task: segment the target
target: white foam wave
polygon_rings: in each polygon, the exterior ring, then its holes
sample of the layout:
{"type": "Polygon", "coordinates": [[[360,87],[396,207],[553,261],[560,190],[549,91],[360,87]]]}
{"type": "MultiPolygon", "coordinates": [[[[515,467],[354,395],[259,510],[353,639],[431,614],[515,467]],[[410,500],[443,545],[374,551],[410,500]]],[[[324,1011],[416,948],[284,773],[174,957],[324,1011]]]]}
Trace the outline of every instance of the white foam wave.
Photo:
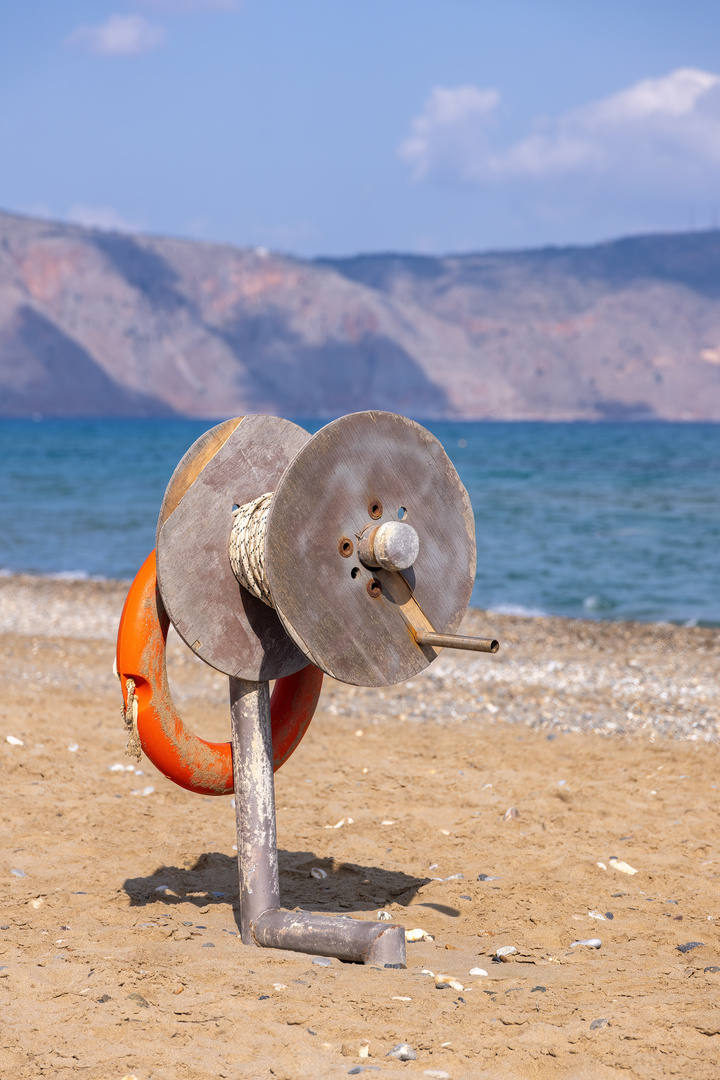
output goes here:
{"type": "Polygon", "coordinates": [[[92,575],[87,572],[82,570],[48,573],[0,567],[0,577],[6,578],[13,577],[31,577],[54,581],[89,581],[98,582],[114,580],[104,575],[92,575]]]}
{"type": "Polygon", "coordinates": [[[536,608],[530,608],[517,604],[508,603],[504,604],[495,605],[487,611],[500,615],[505,615],[536,618],[537,617],[548,617],[548,613],[542,609],[536,608]]]}

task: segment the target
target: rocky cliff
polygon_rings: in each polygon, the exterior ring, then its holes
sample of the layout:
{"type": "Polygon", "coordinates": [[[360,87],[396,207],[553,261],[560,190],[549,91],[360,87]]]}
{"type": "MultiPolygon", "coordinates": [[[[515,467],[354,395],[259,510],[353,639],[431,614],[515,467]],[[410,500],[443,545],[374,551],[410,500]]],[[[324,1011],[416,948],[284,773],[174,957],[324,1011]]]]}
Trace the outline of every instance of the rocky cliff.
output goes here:
{"type": "Polygon", "coordinates": [[[173,239],[110,233],[0,213],[0,416],[179,415],[213,418],[251,411],[322,417],[375,406],[422,417],[518,419],[720,419],[720,231],[633,238],[587,247],[441,257],[381,255],[307,261],[264,251],[173,239]]]}

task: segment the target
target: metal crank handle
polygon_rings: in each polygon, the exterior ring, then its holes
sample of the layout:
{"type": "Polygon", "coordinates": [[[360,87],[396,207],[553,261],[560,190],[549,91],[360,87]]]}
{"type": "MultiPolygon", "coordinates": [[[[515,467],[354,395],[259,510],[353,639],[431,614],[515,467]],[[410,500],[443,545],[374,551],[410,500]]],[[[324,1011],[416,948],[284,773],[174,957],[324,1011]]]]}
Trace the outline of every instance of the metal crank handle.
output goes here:
{"type": "Polygon", "coordinates": [[[450,648],[487,653],[496,653],[499,648],[499,642],[494,639],[484,639],[467,636],[421,631],[415,631],[415,638],[418,645],[427,645],[439,648],[450,648]]]}

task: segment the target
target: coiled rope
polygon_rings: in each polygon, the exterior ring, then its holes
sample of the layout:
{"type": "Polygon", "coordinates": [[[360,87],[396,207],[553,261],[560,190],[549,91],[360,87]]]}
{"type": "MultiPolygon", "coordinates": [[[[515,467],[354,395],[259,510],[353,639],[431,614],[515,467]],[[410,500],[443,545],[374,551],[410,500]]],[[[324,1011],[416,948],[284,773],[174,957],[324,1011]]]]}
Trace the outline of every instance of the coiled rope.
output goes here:
{"type": "Polygon", "coordinates": [[[265,574],[265,536],[268,517],[273,494],[269,492],[252,501],[243,505],[233,512],[234,520],[229,543],[229,553],[231,565],[236,578],[250,592],[268,606],[274,607],[265,574]]]}

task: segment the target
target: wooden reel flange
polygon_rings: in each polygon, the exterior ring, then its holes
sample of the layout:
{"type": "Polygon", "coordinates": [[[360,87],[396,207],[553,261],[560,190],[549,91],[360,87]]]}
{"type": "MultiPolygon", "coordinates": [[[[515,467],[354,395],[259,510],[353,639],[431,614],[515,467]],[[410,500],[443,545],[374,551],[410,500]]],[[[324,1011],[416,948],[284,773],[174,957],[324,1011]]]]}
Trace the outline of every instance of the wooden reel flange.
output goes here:
{"type": "Polygon", "coordinates": [[[227,553],[235,508],[275,488],[286,469],[311,436],[303,428],[277,417],[251,415],[225,422],[201,436],[180,461],[170,481],[161,506],[157,530],[157,567],[159,591],[171,622],[185,642],[205,663],[230,676],[253,680],[273,680],[300,670],[309,662],[286,633],[277,613],[238,584],[227,553]]]}

